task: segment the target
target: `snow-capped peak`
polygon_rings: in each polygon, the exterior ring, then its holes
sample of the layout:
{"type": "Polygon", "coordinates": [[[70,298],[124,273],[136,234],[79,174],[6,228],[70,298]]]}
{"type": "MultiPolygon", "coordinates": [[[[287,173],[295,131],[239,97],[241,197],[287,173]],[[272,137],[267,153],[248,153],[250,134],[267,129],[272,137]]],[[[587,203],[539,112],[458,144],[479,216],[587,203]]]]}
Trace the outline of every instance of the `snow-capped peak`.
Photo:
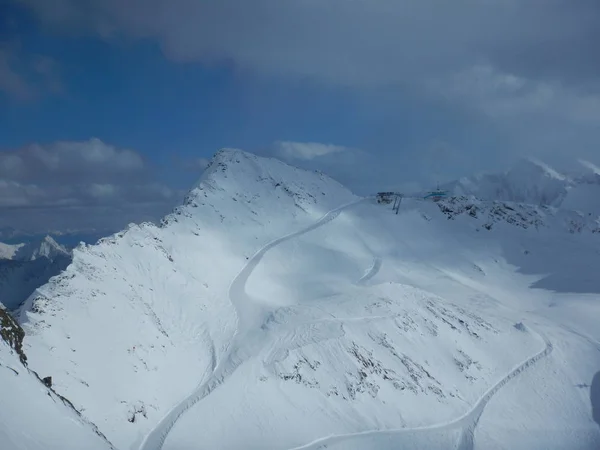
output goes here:
{"type": "Polygon", "coordinates": [[[483,174],[471,177],[465,177],[443,186],[455,196],[472,196],[482,200],[491,201],[506,201],[531,204],[541,206],[550,206],[580,211],[586,213],[600,213],[600,170],[594,165],[586,161],[579,161],[588,171],[574,174],[565,174],[558,171],[541,161],[534,158],[523,158],[507,171],[503,173],[493,174],[483,174]]]}
{"type": "MultiPolygon", "coordinates": [[[[217,151],[199,180],[186,196],[183,206],[193,206],[206,205],[213,196],[227,195],[228,200],[241,201],[238,207],[234,208],[235,215],[239,209],[284,197],[291,199],[297,208],[311,214],[323,213],[323,203],[331,205],[329,197],[332,193],[336,196],[348,197],[352,195],[345,187],[321,173],[307,172],[273,158],[260,157],[242,150],[228,148],[217,151]],[[313,195],[316,191],[320,196],[313,195]],[[329,196],[324,193],[329,191],[329,196]]],[[[181,207],[176,209],[176,213],[181,213],[181,207]]],[[[272,211],[276,217],[280,211],[272,211]]],[[[169,221],[173,218],[168,216],[165,220],[169,221]]]]}
{"type": "Polygon", "coordinates": [[[7,260],[12,260],[15,256],[19,250],[21,248],[25,245],[24,243],[18,244],[6,244],[0,242],[0,260],[4,259],[7,260]]]}
{"type": "Polygon", "coordinates": [[[32,261],[44,257],[52,261],[57,258],[62,257],[70,257],[70,251],[65,247],[54,240],[51,236],[47,235],[41,240],[11,245],[0,243],[0,259],[7,259],[17,261],[32,261]]]}
{"type": "Polygon", "coordinates": [[[42,241],[37,250],[32,256],[34,259],[38,257],[44,256],[51,259],[57,255],[67,256],[69,253],[67,249],[63,246],[57,243],[51,236],[47,235],[42,241]]]}
{"type": "MultiPolygon", "coordinates": [[[[105,423],[106,434],[121,448],[126,448],[172,407],[174,399],[185,397],[199,381],[189,373],[204,372],[207,361],[224,359],[227,346],[235,332],[251,318],[262,317],[259,308],[244,310],[251,302],[236,304],[229,300],[231,282],[250,259],[265,244],[291,232],[309,226],[329,211],[358,199],[349,190],[325,175],[295,168],[275,159],[258,157],[241,151],[226,149],[218,152],[199,181],[186,196],[185,202],[164,219],[158,227],[152,224],[132,225],[126,230],[92,245],[77,247],[73,253],[73,262],[65,271],[37,290],[22,306],[20,317],[29,333],[26,338],[30,363],[38,372],[51,373],[63,382],[63,393],[78,407],[85,408],[87,417],[96,423],[105,423]],[[46,336],[46,321],[65,332],[46,336]],[[66,357],[76,361],[77,371],[67,369],[66,357]],[[112,361],[99,370],[97,361],[112,361]],[[71,347],[62,343],[63,338],[73,343],[71,347]],[[116,325],[106,333],[107,323],[116,325]]],[[[277,303],[275,295],[266,300],[277,303]]]]}
{"type": "MultiPolygon", "coordinates": [[[[483,217],[478,204],[462,203],[444,212],[444,204],[405,199],[398,214],[371,198],[359,199],[325,175],[293,168],[281,162],[229,149],[220,151],[182,204],[159,225],[134,225],[112,237],[75,250],[72,265],[34,293],[19,311],[29,366],[42,376],[50,375],[59,391],[118,448],[143,450],[209,448],[276,450],[282,448],[429,448],[472,447],[474,437],[483,449],[508,440],[507,449],[520,447],[508,429],[536,430],[551,427],[553,448],[565,448],[582,436],[596,448],[587,402],[581,402],[581,388],[594,372],[595,340],[585,337],[596,329],[597,306],[573,292],[600,292],[593,270],[600,257],[586,236],[557,235],[539,227],[507,227],[513,217],[536,223],[548,208],[492,205],[483,217]],[[469,223],[474,220],[493,226],[489,233],[469,223]],[[536,408],[543,423],[533,421],[526,412],[536,408]],[[535,390],[541,379],[549,396],[535,390]],[[567,331],[576,322],[577,335],[567,331]]],[[[523,166],[521,175],[561,181],[545,168],[523,166]]],[[[506,174],[488,177],[489,187],[506,186],[506,174]]],[[[521,191],[505,190],[505,195],[532,194],[516,173],[521,191]]],[[[30,423],[19,415],[18,425],[21,431],[30,423]]],[[[4,415],[12,417],[14,407],[10,403],[4,415]]],[[[0,411],[0,437],[6,428],[0,411]]],[[[57,442],[50,450],[65,448],[57,442]]],[[[61,435],[72,437],[67,427],[61,435]]]]}
{"type": "Polygon", "coordinates": [[[66,248],[55,241],[51,236],[47,235],[41,241],[33,242],[21,246],[14,256],[14,260],[29,261],[44,257],[52,261],[53,260],[60,257],[70,257],[70,252],[66,248]]]}

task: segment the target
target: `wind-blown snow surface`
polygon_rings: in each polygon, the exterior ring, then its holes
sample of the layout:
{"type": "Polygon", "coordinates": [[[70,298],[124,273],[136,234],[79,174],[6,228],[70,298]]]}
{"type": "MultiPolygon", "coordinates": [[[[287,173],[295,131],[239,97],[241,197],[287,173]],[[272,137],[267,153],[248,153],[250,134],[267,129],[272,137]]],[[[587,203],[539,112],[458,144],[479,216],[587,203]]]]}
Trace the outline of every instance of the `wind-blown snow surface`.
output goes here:
{"type": "Polygon", "coordinates": [[[583,229],[580,234],[569,234],[562,226],[522,227],[501,220],[488,229],[486,220],[462,211],[449,217],[434,204],[405,200],[399,215],[369,199],[358,199],[337,183],[319,173],[297,170],[277,161],[227,149],[216,156],[200,183],[188,195],[185,205],[166,218],[161,227],[144,224],[74,252],[73,265],[30,297],[21,315],[27,335],[24,346],[32,368],[53,376],[56,390],[66,396],[121,449],[256,449],[317,448],[473,448],[484,442],[483,448],[596,448],[600,443],[600,430],[590,415],[589,384],[600,366],[599,291],[591,268],[599,262],[598,235],[583,229]]]}
{"type": "Polygon", "coordinates": [[[189,193],[185,205],[166,218],[162,227],[146,224],[132,226],[126,231],[92,246],[79,247],[74,252],[72,265],[31,297],[23,309],[21,319],[28,334],[24,345],[32,368],[53,375],[56,389],[67,397],[119,447],[126,448],[139,441],[174,404],[188,395],[224,355],[237,327],[236,311],[228,298],[229,284],[256,250],[266,242],[310,223],[330,209],[356,199],[348,190],[322,174],[304,172],[274,160],[260,159],[240,151],[223,151],[218,154],[198,185],[189,193]]]}

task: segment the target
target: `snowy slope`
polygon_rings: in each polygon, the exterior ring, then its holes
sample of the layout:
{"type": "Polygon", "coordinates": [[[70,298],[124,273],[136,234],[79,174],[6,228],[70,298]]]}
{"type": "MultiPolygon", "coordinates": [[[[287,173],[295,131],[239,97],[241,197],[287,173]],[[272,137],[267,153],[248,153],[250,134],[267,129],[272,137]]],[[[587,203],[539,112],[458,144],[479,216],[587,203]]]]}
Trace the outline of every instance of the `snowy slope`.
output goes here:
{"type": "Polygon", "coordinates": [[[39,287],[47,283],[51,277],[56,276],[70,264],[70,258],[62,257],[57,258],[51,261],[44,257],[29,261],[0,260],[0,303],[10,310],[16,309],[39,287]]]}
{"type": "Polygon", "coordinates": [[[460,215],[466,215],[476,220],[480,228],[490,230],[498,223],[507,224],[526,229],[531,228],[538,230],[543,229],[576,233],[600,233],[600,217],[589,213],[585,214],[579,211],[521,203],[498,201],[485,201],[470,197],[451,197],[438,202],[439,209],[451,220],[460,215]]]}
{"type": "Polygon", "coordinates": [[[234,150],[219,151],[203,177],[180,206],[158,226],[138,224],[96,245],[76,248],[72,265],[29,298],[19,315],[27,334],[24,345],[32,369],[53,376],[56,390],[70,399],[118,448],[147,450],[323,448],[472,448],[481,441],[497,447],[499,435],[508,448],[550,448],[545,428],[553,430],[553,448],[583,448],[600,443],[600,430],[590,414],[589,385],[600,365],[598,318],[600,314],[600,287],[593,270],[600,262],[600,248],[593,220],[576,213],[579,228],[570,233],[569,212],[498,202],[469,204],[467,198],[440,204],[404,199],[399,216],[370,198],[359,199],[328,177],[234,150]],[[518,402],[529,402],[547,421],[530,423],[518,402]],[[506,436],[511,428],[530,433],[530,442],[522,435],[506,436]],[[501,416],[503,429],[495,426],[501,416]]]}
{"type": "Polygon", "coordinates": [[[185,204],[164,220],[161,228],[148,224],[136,225],[94,246],[85,246],[75,249],[71,266],[30,298],[21,317],[28,334],[26,345],[32,367],[55,377],[56,388],[70,399],[121,448],[140,440],[173,404],[191,391],[224,354],[237,326],[236,312],[227,295],[230,282],[252,254],[265,242],[311,222],[332,207],[351,200],[355,197],[339,184],[321,174],[304,172],[274,160],[261,159],[245,153],[231,150],[219,152],[197,186],[190,191],[185,204]]]}
{"type": "MultiPolygon", "coordinates": [[[[553,352],[544,328],[521,312],[498,306],[499,300],[484,294],[487,282],[494,289],[504,285],[506,275],[517,286],[515,298],[523,297],[523,307],[529,308],[540,301],[529,293],[529,280],[514,273],[500,251],[486,248],[489,235],[478,234],[471,217],[458,218],[450,224],[435,206],[406,202],[405,212],[398,217],[376,205],[362,204],[346,210],[335,220],[300,237],[282,243],[265,254],[246,284],[249,301],[274,303],[277,307],[258,333],[246,335],[237,357],[242,361],[224,382],[178,420],[164,442],[164,449],[211,448],[289,448],[322,436],[372,431],[430,427],[442,433],[404,433],[397,439],[388,440],[389,448],[432,448],[430,438],[440,439],[439,448],[452,448],[453,439],[481,417],[484,407],[506,383],[553,352]],[[236,403],[234,411],[218,405],[236,403]],[[357,281],[368,277],[366,285],[357,281]]],[[[508,225],[498,237],[514,242],[536,232],[508,225]]],[[[600,441],[588,414],[577,425],[585,436],[600,441]]],[[[598,255],[574,247],[572,252],[588,263],[598,255]]],[[[383,448],[379,436],[373,441],[363,441],[355,448],[383,448]]],[[[587,380],[592,378],[594,363],[585,362],[587,380]]],[[[589,405],[575,402],[583,417],[589,405]]],[[[339,448],[348,448],[348,439],[341,439],[339,448]]],[[[512,297],[514,286],[502,289],[512,297]]],[[[551,425],[565,433],[565,425],[551,425]]],[[[509,308],[522,307],[511,300],[509,308]]],[[[598,305],[588,313],[600,313],[598,305]]]]}
{"type": "MultiPolygon", "coordinates": [[[[94,450],[111,450],[111,445],[57,395],[42,384],[40,380],[21,363],[17,351],[0,337],[0,446],[4,450],[79,450],[83,448],[94,450]]],[[[16,329],[18,325],[11,323],[5,312],[0,309],[0,333],[16,329]]]]}
{"type": "Polygon", "coordinates": [[[597,216],[600,215],[600,169],[587,161],[579,161],[584,169],[583,173],[574,175],[574,182],[561,206],[566,209],[583,211],[591,213],[597,216]]]}

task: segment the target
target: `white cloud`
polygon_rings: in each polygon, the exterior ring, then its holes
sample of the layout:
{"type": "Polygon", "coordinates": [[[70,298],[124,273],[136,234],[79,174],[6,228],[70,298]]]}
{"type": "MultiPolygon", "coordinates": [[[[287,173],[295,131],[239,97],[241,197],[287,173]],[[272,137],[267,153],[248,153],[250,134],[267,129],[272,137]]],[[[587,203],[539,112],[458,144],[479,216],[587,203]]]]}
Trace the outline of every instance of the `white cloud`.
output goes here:
{"type": "Polygon", "coordinates": [[[535,115],[538,119],[542,116],[552,116],[583,123],[594,122],[600,123],[600,95],[591,93],[583,94],[577,90],[568,88],[556,82],[542,81],[532,79],[501,71],[489,65],[476,65],[459,72],[450,77],[429,79],[427,84],[429,89],[452,99],[480,109],[492,118],[517,117],[523,115],[535,115]]]}
{"type": "Polygon", "coordinates": [[[101,184],[95,183],[88,186],[88,191],[91,196],[97,198],[107,198],[115,196],[118,192],[117,187],[111,184],[101,184]]]}
{"type": "Polygon", "coordinates": [[[5,207],[18,207],[27,206],[33,203],[38,202],[44,198],[44,191],[35,185],[25,185],[12,181],[0,179],[0,208],[5,207]]]}
{"type": "Polygon", "coordinates": [[[143,174],[147,167],[141,155],[133,150],[125,149],[119,149],[96,138],[85,141],[76,142],[66,141],[61,141],[45,145],[39,144],[32,144],[16,150],[3,151],[0,155],[0,176],[10,179],[25,180],[43,180],[62,182],[61,176],[71,180],[78,179],[92,182],[109,178],[118,178],[126,174],[131,178],[143,174]]]}
{"type": "Polygon", "coordinates": [[[274,145],[277,155],[288,160],[293,160],[297,159],[302,160],[310,160],[332,154],[345,152],[351,150],[346,147],[337,145],[312,142],[307,142],[278,141],[274,145]]]}

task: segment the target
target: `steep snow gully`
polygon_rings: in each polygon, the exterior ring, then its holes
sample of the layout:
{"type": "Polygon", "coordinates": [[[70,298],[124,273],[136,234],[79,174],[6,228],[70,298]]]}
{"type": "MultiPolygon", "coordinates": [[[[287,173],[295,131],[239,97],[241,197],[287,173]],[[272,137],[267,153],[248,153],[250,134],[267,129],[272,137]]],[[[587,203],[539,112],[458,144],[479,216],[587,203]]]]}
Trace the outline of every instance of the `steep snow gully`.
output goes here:
{"type": "MultiPolygon", "coordinates": [[[[246,358],[247,353],[253,350],[252,345],[251,332],[260,332],[261,323],[264,313],[259,306],[255,304],[246,292],[246,282],[263,257],[269,250],[282,243],[312,231],[336,219],[344,210],[372,199],[370,196],[343,205],[329,211],[313,224],[309,226],[276,239],[268,243],[256,252],[232,281],[229,290],[229,297],[237,312],[237,328],[229,345],[226,352],[215,367],[211,375],[204,381],[187,397],[168,412],[155,427],[146,435],[138,450],[161,450],[168,434],[182,415],[194,405],[210,394],[213,390],[222,384],[225,380],[246,358]]],[[[376,260],[372,269],[360,281],[365,282],[374,275],[381,265],[381,261],[376,260]]]]}

